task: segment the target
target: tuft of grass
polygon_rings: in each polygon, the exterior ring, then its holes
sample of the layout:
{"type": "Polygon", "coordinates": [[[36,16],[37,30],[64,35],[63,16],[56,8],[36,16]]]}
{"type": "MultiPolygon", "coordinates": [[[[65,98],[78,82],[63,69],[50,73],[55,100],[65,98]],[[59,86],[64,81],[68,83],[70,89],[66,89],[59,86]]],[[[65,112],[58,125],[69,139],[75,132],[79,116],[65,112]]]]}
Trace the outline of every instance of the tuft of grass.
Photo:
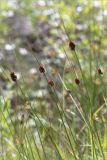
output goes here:
{"type": "MultiPolygon", "coordinates": [[[[58,9],[57,12],[60,22],[61,22],[60,31],[65,33],[67,40],[67,45],[62,43],[62,51],[65,57],[65,61],[62,72],[59,71],[59,68],[56,68],[56,74],[57,80],[53,77],[52,72],[47,69],[51,66],[42,63],[40,59],[35,55],[37,54],[31,54],[34,60],[35,66],[37,66],[37,75],[42,78],[40,80],[34,82],[38,84],[38,86],[41,81],[45,83],[45,87],[47,91],[48,100],[46,101],[44,107],[41,112],[36,105],[39,103],[39,108],[42,102],[38,102],[37,96],[32,103],[30,92],[29,93],[29,88],[26,83],[26,78],[24,77],[20,67],[20,59],[15,52],[15,59],[19,65],[19,69],[21,73],[21,78],[19,79],[17,78],[17,74],[12,67],[7,65],[7,73],[2,66],[2,73],[4,77],[7,77],[8,81],[14,89],[11,94],[14,95],[23,97],[23,104],[18,106],[18,97],[16,100],[17,107],[11,111],[11,104],[10,95],[5,96],[5,94],[2,90],[0,91],[2,94],[0,98],[0,118],[1,123],[0,128],[1,137],[0,148],[1,152],[0,159],[7,160],[5,159],[22,160],[51,160],[49,159],[56,160],[106,160],[106,149],[107,145],[106,142],[107,138],[106,134],[107,130],[106,123],[106,107],[107,103],[106,96],[106,80],[104,71],[100,68],[100,59],[96,61],[96,57],[88,55],[86,55],[92,59],[84,59],[81,54],[83,54],[79,51],[78,46],[71,38],[68,33],[68,30],[64,22],[62,14],[60,9],[58,9]],[[82,57],[86,64],[86,68],[82,66],[81,57],[82,57]],[[70,70],[69,73],[66,73],[66,67],[70,66],[70,70]],[[49,110],[54,115],[52,120],[49,114],[49,110]],[[51,110],[47,109],[47,101],[49,101],[49,103],[51,110]]],[[[52,8],[47,4],[47,10],[52,8]]],[[[32,49],[30,45],[29,46],[31,53],[32,53],[32,49]]],[[[92,51],[90,47],[90,52],[92,51]]]]}

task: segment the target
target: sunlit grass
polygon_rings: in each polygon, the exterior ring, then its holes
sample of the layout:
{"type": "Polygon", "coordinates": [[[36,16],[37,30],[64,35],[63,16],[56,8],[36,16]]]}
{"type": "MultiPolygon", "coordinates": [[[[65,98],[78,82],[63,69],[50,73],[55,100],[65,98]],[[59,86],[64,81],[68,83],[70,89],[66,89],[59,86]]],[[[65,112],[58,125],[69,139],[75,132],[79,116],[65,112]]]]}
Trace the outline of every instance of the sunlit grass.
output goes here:
{"type": "MultiPolygon", "coordinates": [[[[32,52],[32,47],[29,43],[29,52],[30,52],[37,72],[32,76],[27,77],[28,74],[23,72],[22,65],[23,62],[20,56],[18,56],[17,52],[14,52],[14,59],[18,66],[18,71],[21,73],[19,77],[12,64],[5,63],[6,69],[1,65],[1,73],[7,85],[6,92],[1,86],[0,89],[0,159],[7,160],[7,159],[20,160],[97,160],[106,160],[107,156],[106,150],[107,146],[106,142],[107,138],[106,134],[107,132],[106,110],[107,102],[106,95],[107,97],[106,86],[106,71],[103,53],[105,46],[103,46],[103,39],[99,44],[99,37],[104,38],[104,34],[102,31],[102,36],[100,35],[101,31],[100,28],[94,27],[95,17],[91,17],[92,23],[89,27],[88,33],[83,30],[80,36],[87,33],[87,42],[82,41],[78,43],[74,26],[72,26],[71,32],[67,17],[63,17],[63,16],[67,10],[66,6],[62,11],[61,8],[65,3],[63,2],[57,6],[57,3],[50,5],[47,4],[45,9],[49,10],[53,9],[52,15],[47,16],[48,20],[55,14],[57,14],[61,23],[55,33],[59,33],[61,39],[64,35],[64,40],[62,40],[60,45],[54,40],[58,48],[63,54],[65,58],[61,68],[56,66],[54,69],[54,75],[46,57],[44,61],[32,52]],[[38,99],[37,94],[33,100],[30,91],[32,88],[32,80],[34,83],[34,91],[40,87],[41,81],[43,86],[47,91],[45,97],[42,92],[42,99],[38,99]],[[11,97],[16,97],[12,107],[12,102],[11,97]],[[22,98],[21,103],[19,103],[18,97],[22,98]],[[36,75],[40,78],[35,79],[36,75]],[[88,34],[91,35],[88,40],[88,34]],[[58,7],[57,11],[54,7],[58,7]],[[88,52],[84,54],[84,50],[88,52]],[[98,37],[96,38],[97,33],[98,37]]],[[[93,9],[93,3],[90,1],[90,6],[85,8],[84,12],[81,13],[82,17],[88,17],[89,11],[93,9]]],[[[71,5],[72,11],[74,14],[75,6],[71,5]]],[[[74,16],[75,22],[77,17],[78,17],[76,12],[74,16]]],[[[87,19],[85,23],[90,24],[87,19]]],[[[104,7],[105,6],[101,6],[103,11],[104,7]]],[[[9,42],[12,40],[9,37],[9,42]]],[[[106,4],[106,2],[102,3],[100,4],[106,4]]],[[[103,19],[104,21],[104,14],[103,19]]]]}

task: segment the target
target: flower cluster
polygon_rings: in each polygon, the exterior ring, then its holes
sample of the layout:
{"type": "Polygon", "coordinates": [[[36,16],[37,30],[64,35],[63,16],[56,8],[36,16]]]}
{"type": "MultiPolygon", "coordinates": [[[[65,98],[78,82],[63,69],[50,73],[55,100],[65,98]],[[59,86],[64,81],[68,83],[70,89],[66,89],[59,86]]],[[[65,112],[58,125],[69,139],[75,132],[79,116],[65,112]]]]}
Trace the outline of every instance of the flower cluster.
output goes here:
{"type": "Polygon", "coordinates": [[[16,76],[15,72],[11,72],[10,75],[12,81],[16,82],[17,80],[17,74],[16,76]]]}
{"type": "Polygon", "coordinates": [[[74,42],[70,41],[69,43],[69,47],[71,50],[75,50],[75,46],[74,42]]]}
{"type": "Polygon", "coordinates": [[[45,73],[45,69],[43,65],[40,65],[39,68],[40,73],[45,73]]]}
{"type": "Polygon", "coordinates": [[[103,75],[103,70],[102,72],[101,68],[98,68],[98,74],[103,75]]]}
{"type": "Polygon", "coordinates": [[[79,78],[75,78],[75,82],[78,86],[80,83],[80,82],[79,78]]]}
{"type": "Polygon", "coordinates": [[[54,85],[54,81],[50,79],[49,81],[48,79],[48,84],[53,87],[54,85]]]}

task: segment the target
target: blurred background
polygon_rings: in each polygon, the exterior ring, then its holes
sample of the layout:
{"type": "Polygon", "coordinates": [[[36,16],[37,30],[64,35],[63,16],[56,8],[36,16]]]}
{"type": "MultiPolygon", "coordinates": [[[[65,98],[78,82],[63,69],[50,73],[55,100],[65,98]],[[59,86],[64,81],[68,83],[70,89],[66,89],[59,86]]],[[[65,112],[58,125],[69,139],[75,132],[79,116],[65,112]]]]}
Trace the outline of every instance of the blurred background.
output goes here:
{"type": "MultiPolygon", "coordinates": [[[[69,0],[63,1],[53,0],[47,1],[49,0],[4,0],[0,2],[0,65],[0,78],[1,94],[11,97],[13,101],[14,89],[8,78],[6,78],[4,72],[8,74],[8,72],[13,71],[17,72],[18,78],[20,79],[22,73],[25,83],[22,82],[26,91],[26,88],[30,94],[31,98],[34,99],[35,97],[42,98],[43,94],[46,96],[46,91],[45,82],[41,80],[41,78],[37,72],[37,63],[35,57],[38,58],[39,62],[45,65],[48,73],[57,80],[56,73],[56,68],[62,74],[64,69],[64,65],[66,60],[64,52],[64,47],[70,58],[73,56],[69,53],[68,46],[68,37],[76,43],[79,53],[78,53],[82,66],[88,71],[89,71],[87,60],[92,62],[93,60],[99,63],[103,64],[107,57],[107,35],[107,4],[106,0],[74,0],[76,1],[69,0]],[[100,58],[100,62],[96,61],[100,58]],[[40,83],[38,85],[38,79],[40,83]]],[[[69,65],[65,66],[65,71],[69,76],[70,69],[69,65]]]]}

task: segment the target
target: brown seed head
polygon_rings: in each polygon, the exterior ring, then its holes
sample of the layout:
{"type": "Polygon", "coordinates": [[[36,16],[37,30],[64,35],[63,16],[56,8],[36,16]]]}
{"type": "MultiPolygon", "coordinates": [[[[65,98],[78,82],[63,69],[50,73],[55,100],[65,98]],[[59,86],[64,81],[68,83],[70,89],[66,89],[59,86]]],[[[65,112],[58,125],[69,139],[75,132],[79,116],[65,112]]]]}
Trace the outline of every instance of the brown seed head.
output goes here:
{"type": "Polygon", "coordinates": [[[70,41],[69,43],[69,47],[71,50],[75,50],[75,46],[74,42],[70,41]]]}
{"type": "Polygon", "coordinates": [[[98,68],[98,74],[103,75],[103,70],[102,72],[101,68],[98,68]]]}
{"type": "Polygon", "coordinates": [[[80,84],[80,80],[77,78],[75,78],[75,82],[78,86],[80,84]]]}
{"type": "Polygon", "coordinates": [[[12,80],[12,81],[16,82],[17,81],[17,77],[15,73],[13,71],[12,73],[11,71],[10,76],[12,80]]]}
{"type": "Polygon", "coordinates": [[[45,69],[43,65],[40,65],[39,68],[40,73],[45,73],[45,69]]]}
{"type": "Polygon", "coordinates": [[[48,84],[53,87],[54,85],[54,81],[52,80],[48,80],[48,84]]]}

